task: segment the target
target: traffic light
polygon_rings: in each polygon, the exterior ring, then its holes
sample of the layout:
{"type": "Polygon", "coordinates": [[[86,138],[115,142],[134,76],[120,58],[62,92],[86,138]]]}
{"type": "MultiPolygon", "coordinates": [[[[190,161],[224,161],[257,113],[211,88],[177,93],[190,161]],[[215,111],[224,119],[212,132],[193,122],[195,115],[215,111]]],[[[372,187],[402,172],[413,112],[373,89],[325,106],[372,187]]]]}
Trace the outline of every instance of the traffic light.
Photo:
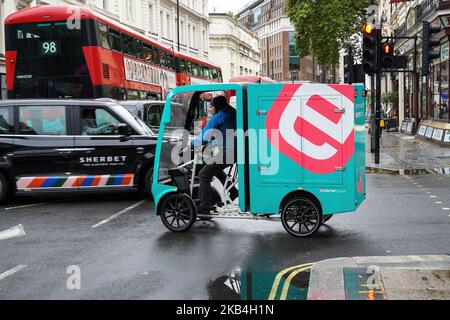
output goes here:
{"type": "Polygon", "coordinates": [[[382,45],[381,64],[382,68],[385,69],[392,69],[394,66],[394,47],[393,43],[392,43],[387,42],[382,45]]]}
{"type": "Polygon", "coordinates": [[[348,84],[352,84],[354,81],[354,60],[352,55],[351,53],[345,56],[344,57],[344,83],[348,84]]]}
{"type": "Polygon", "coordinates": [[[371,75],[375,74],[377,66],[377,51],[378,31],[373,24],[365,24],[363,28],[363,63],[362,61],[364,73],[371,75]]]}
{"type": "Polygon", "coordinates": [[[441,54],[440,49],[434,51],[434,47],[441,45],[440,44],[440,39],[432,36],[442,30],[441,25],[433,24],[433,25],[426,21],[423,21],[422,48],[422,75],[429,75],[430,65],[432,60],[440,58],[441,54]]]}

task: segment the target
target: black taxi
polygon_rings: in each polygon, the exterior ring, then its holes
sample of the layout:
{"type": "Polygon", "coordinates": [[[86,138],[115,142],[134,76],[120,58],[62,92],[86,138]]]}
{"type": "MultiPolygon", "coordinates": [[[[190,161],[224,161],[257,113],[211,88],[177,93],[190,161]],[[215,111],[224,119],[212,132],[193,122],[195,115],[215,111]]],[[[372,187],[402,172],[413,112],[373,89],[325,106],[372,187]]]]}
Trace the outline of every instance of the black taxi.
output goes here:
{"type": "Polygon", "coordinates": [[[114,102],[82,100],[10,100],[0,102],[0,202],[3,202],[10,196],[16,193],[71,191],[110,190],[139,189],[151,193],[154,156],[157,138],[156,134],[140,119],[129,112],[122,106],[114,102]]]}

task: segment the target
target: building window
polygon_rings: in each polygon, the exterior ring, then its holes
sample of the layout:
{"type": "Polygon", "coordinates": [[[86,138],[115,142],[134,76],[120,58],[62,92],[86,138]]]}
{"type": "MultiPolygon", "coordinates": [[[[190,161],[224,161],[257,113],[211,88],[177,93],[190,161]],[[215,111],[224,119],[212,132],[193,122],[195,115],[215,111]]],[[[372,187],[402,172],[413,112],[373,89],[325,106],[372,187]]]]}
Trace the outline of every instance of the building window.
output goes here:
{"type": "Polygon", "coordinates": [[[135,0],[127,0],[127,16],[128,20],[135,20],[135,11],[136,9],[135,4],[135,0]]]}
{"type": "Polygon", "coordinates": [[[197,49],[196,36],[196,29],[197,28],[193,27],[193,40],[192,47],[196,49],[197,49]]]}
{"type": "Polygon", "coordinates": [[[449,76],[449,70],[448,61],[440,64],[435,65],[432,69],[431,86],[430,108],[429,113],[431,117],[437,120],[444,120],[449,121],[449,98],[448,100],[449,88],[448,82],[449,76]]]}
{"type": "Polygon", "coordinates": [[[150,3],[149,6],[149,22],[150,32],[154,33],[156,32],[155,27],[154,7],[152,3],[150,3]]]}
{"type": "Polygon", "coordinates": [[[289,71],[296,71],[300,70],[300,58],[295,49],[295,32],[289,32],[288,36],[289,42],[289,71]]]}
{"type": "Polygon", "coordinates": [[[4,100],[7,99],[7,87],[6,78],[6,74],[0,74],[1,92],[0,100],[4,100]]]}
{"type": "Polygon", "coordinates": [[[192,41],[191,32],[191,26],[192,25],[188,24],[188,46],[191,46],[192,41]]]}
{"type": "Polygon", "coordinates": [[[438,113],[438,118],[441,120],[449,120],[449,82],[448,84],[449,78],[449,71],[448,62],[443,62],[440,66],[441,70],[440,81],[440,103],[438,113]]]}
{"type": "Polygon", "coordinates": [[[171,22],[170,19],[170,15],[168,14],[166,14],[166,36],[167,38],[171,38],[170,35],[171,30],[170,26],[171,22]]]}

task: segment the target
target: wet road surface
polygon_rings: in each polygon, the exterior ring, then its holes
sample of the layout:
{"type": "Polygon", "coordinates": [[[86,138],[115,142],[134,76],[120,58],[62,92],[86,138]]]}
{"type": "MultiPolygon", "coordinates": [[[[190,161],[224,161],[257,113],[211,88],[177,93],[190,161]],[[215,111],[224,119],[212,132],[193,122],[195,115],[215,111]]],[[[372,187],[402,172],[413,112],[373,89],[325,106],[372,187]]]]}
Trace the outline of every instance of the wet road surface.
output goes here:
{"type": "Polygon", "coordinates": [[[18,198],[14,204],[0,207],[0,233],[9,230],[3,240],[0,236],[0,299],[219,299],[242,298],[255,299],[284,298],[291,299],[303,299],[306,295],[305,287],[308,280],[308,263],[337,257],[362,256],[450,254],[450,175],[398,176],[368,175],[368,198],[357,213],[336,216],[311,239],[296,239],[287,234],[280,223],[262,221],[224,220],[197,223],[187,234],[174,234],[167,231],[153,211],[153,203],[140,195],[132,193],[30,198],[18,198]],[[298,272],[291,280],[290,286],[284,284],[293,271],[298,272]],[[72,276],[81,274],[79,284],[72,276]],[[80,284],[80,289],[68,290],[75,285],[80,284]],[[280,280],[274,291],[277,275],[280,280]]]}

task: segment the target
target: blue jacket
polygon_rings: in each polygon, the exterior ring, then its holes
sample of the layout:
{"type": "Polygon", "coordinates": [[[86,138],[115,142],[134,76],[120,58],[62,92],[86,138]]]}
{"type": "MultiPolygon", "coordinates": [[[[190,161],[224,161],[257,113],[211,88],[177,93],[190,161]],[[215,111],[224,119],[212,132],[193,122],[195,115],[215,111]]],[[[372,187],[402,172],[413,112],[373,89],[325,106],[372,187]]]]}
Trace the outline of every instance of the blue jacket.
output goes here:
{"type": "Polygon", "coordinates": [[[236,141],[234,132],[236,129],[236,111],[231,107],[227,107],[217,112],[210,120],[197,138],[192,142],[193,146],[197,147],[208,144],[210,141],[215,129],[221,131],[223,139],[223,148],[222,150],[225,154],[229,152],[235,152],[236,146],[236,141]],[[233,130],[233,134],[227,135],[227,130],[233,130]]]}

